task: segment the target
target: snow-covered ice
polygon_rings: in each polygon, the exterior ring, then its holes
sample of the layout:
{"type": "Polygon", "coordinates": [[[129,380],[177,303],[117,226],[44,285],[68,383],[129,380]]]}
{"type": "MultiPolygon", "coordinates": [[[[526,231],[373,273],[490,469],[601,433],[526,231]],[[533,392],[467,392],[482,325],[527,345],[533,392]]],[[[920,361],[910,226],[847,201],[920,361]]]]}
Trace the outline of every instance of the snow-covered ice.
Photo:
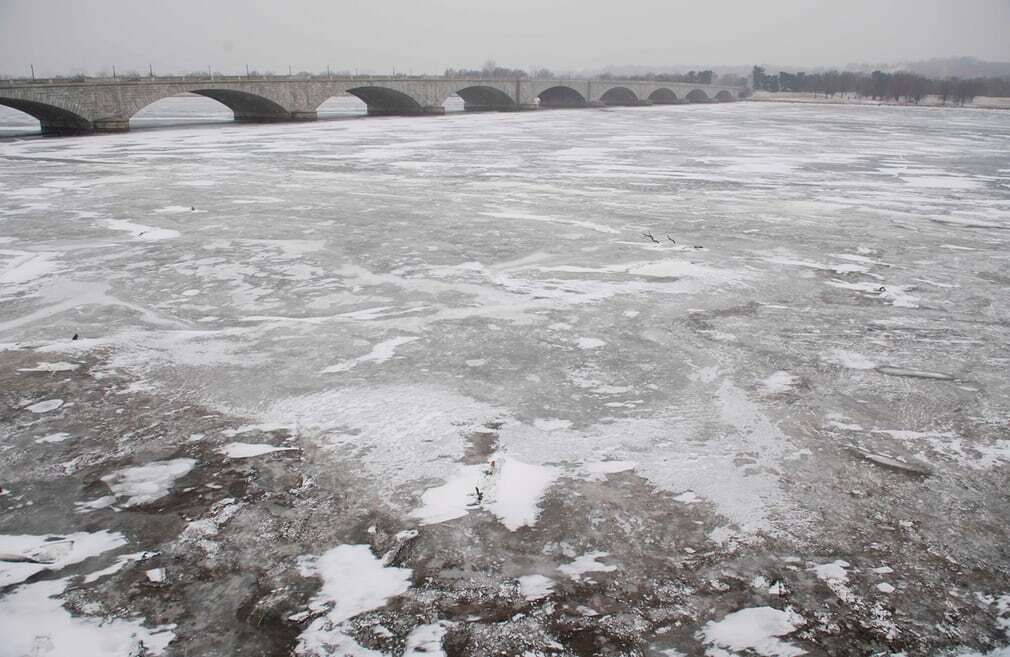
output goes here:
{"type": "MultiPolygon", "coordinates": [[[[628,651],[761,655],[856,649],[921,645],[923,654],[979,652],[1000,614],[996,601],[1005,591],[1006,505],[1000,504],[1008,467],[1010,174],[1007,112],[735,103],[350,121],[181,127],[86,139],[0,139],[0,373],[10,408],[0,418],[0,529],[5,536],[120,535],[137,559],[93,552],[72,563],[2,563],[3,573],[36,573],[0,596],[0,605],[62,605],[90,624],[87,599],[119,604],[117,586],[131,579],[173,619],[196,611],[233,623],[238,607],[267,619],[225,639],[237,653],[266,638],[275,609],[295,618],[282,652],[300,643],[302,653],[428,651],[495,624],[535,641],[567,613],[597,639],[632,607],[645,618],[660,618],[676,603],[679,626],[658,621],[628,630],[628,651]],[[256,574],[263,597],[236,600],[238,586],[215,586],[232,566],[256,574]],[[224,598],[219,606],[183,594],[197,569],[224,598]],[[292,554],[322,554],[296,577],[292,554]],[[616,582],[638,593],[616,598],[603,590],[616,582]],[[41,588],[72,573],[73,588],[41,588]],[[511,608],[480,615],[502,596],[511,608]],[[948,612],[964,639],[948,631],[948,612]]],[[[166,100],[176,116],[226,119],[207,97],[166,100]]],[[[210,651],[186,619],[176,631],[180,653],[210,651]]],[[[136,609],[106,623],[115,636],[141,635],[136,609]]],[[[578,652],[579,645],[558,637],[543,640],[529,653],[578,652]]],[[[137,127],[161,121],[145,110],[137,127]]]]}
{"type": "Polygon", "coordinates": [[[58,571],[67,566],[125,545],[127,541],[121,533],[104,530],[94,532],[77,532],[65,535],[0,535],[0,553],[4,558],[0,560],[0,588],[21,582],[38,573],[45,571],[58,571]]]}

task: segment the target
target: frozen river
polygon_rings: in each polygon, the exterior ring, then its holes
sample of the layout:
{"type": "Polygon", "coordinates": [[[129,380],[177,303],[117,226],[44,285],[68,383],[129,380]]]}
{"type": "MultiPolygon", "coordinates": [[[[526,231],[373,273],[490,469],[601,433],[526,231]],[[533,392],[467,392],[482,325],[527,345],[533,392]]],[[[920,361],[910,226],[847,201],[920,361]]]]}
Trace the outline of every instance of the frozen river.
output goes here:
{"type": "MultiPolygon", "coordinates": [[[[113,656],[143,645],[156,654],[227,654],[269,641],[271,654],[400,654],[415,649],[461,654],[797,655],[803,654],[981,655],[1007,644],[1010,621],[1010,113],[999,111],[737,104],[323,121],[311,124],[197,125],[76,139],[4,138],[0,147],[0,553],[25,553],[57,535],[97,548],[28,579],[0,560],[0,634],[16,633],[14,655],[27,654],[43,635],[63,655],[82,632],[106,633],[113,656]]],[[[182,97],[139,119],[138,128],[179,120],[226,121],[201,99],[182,97]]],[[[331,115],[354,114],[353,105],[336,103],[331,115]]]]}

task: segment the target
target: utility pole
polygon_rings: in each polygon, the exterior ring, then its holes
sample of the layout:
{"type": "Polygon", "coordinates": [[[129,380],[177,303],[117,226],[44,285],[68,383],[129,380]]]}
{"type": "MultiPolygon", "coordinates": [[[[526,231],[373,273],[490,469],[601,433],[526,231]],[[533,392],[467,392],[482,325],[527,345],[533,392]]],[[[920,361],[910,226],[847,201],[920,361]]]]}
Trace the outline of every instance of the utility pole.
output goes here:
{"type": "Polygon", "coordinates": [[[250,72],[248,64],[245,65],[246,75],[247,79],[251,77],[250,74],[250,72]]]}
{"type": "Polygon", "coordinates": [[[151,64],[149,64],[149,74],[150,78],[154,79],[153,69],[153,65],[151,64]]]}
{"type": "Polygon", "coordinates": [[[35,75],[34,68],[33,64],[30,64],[32,81],[34,82],[36,80],[35,75]]]}

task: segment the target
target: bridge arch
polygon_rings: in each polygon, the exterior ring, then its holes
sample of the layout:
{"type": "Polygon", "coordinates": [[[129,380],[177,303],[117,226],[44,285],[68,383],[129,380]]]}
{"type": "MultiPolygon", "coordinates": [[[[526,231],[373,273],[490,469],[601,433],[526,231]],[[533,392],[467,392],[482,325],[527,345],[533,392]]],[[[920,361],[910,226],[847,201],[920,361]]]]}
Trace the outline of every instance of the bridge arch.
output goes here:
{"type": "Polygon", "coordinates": [[[588,106],[588,101],[580,92],[568,86],[561,85],[548,88],[538,94],[541,108],[580,108],[588,106]]]}
{"type": "Polygon", "coordinates": [[[606,105],[611,106],[634,106],[640,104],[638,96],[627,87],[617,86],[609,89],[600,96],[600,101],[606,105]]]}
{"type": "Polygon", "coordinates": [[[675,92],[668,88],[658,88],[650,94],[648,98],[651,101],[655,104],[675,104],[679,102],[679,100],[675,92]]]}
{"type": "Polygon", "coordinates": [[[693,103],[700,103],[709,102],[709,96],[704,90],[696,88],[687,94],[685,98],[688,102],[693,103]]]}
{"type": "Polygon", "coordinates": [[[405,93],[391,88],[376,86],[349,88],[347,92],[359,98],[366,103],[369,115],[377,116],[390,115],[407,115],[423,113],[423,107],[417,100],[405,93]]]}
{"type": "Polygon", "coordinates": [[[210,98],[223,104],[233,111],[236,121],[245,122],[259,122],[282,121],[291,119],[291,113],[279,104],[263,96],[247,92],[230,89],[215,89],[192,89],[192,93],[210,98]]]}
{"type": "Polygon", "coordinates": [[[164,96],[148,102],[132,112],[128,119],[130,129],[137,127],[157,127],[169,123],[173,125],[212,123],[229,123],[235,120],[234,112],[229,106],[209,97],[187,92],[164,96]]]}
{"type": "Polygon", "coordinates": [[[714,100],[720,102],[729,102],[735,100],[733,94],[728,90],[721,90],[715,96],[714,100]]]}
{"type": "Polygon", "coordinates": [[[0,104],[22,112],[31,116],[39,121],[42,134],[53,135],[70,135],[94,132],[94,126],[92,122],[75,112],[55,105],[22,99],[4,97],[0,97],[0,104]]]}
{"type": "Polygon", "coordinates": [[[314,107],[318,119],[346,118],[367,115],[368,106],[360,97],[334,90],[332,94],[323,98],[326,94],[322,94],[308,104],[311,105],[318,100],[318,104],[314,107]]]}
{"type": "Polygon", "coordinates": [[[465,111],[509,111],[518,109],[516,102],[508,93],[494,87],[481,85],[475,85],[455,90],[463,101],[465,111]]]}
{"type": "Polygon", "coordinates": [[[254,93],[232,89],[220,88],[189,88],[177,86],[158,90],[134,101],[128,110],[124,120],[128,121],[146,108],[162,100],[181,97],[188,93],[198,95],[215,101],[231,110],[236,122],[270,122],[292,120],[292,114],[280,104],[264,96],[254,93]]]}

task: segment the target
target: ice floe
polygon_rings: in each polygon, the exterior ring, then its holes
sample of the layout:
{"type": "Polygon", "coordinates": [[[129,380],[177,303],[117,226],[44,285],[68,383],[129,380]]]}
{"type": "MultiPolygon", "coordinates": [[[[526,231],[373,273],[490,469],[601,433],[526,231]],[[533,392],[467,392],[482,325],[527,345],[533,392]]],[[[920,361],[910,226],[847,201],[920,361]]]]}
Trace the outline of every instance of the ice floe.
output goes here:
{"type": "Polygon", "coordinates": [[[35,442],[40,444],[49,443],[57,443],[66,441],[67,439],[71,438],[71,434],[64,432],[58,432],[54,433],[51,433],[36,439],[35,442]]]}
{"type": "Polygon", "coordinates": [[[950,381],[956,378],[951,375],[943,373],[931,371],[891,366],[879,366],[875,368],[880,373],[892,376],[950,381]]]}
{"type": "Polygon", "coordinates": [[[553,579],[539,574],[522,576],[518,579],[520,592],[526,601],[535,601],[549,596],[553,591],[555,583],[553,579]]]}
{"type": "Polygon", "coordinates": [[[617,566],[612,564],[602,564],[599,560],[610,555],[608,552],[596,551],[595,552],[587,553],[577,557],[571,562],[558,567],[559,571],[573,580],[578,581],[582,579],[588,573],[603,572],[612,572],[617,570],[617,566]]]}
{"type": "Polygon", "coordinates": [[[47,413],[58,409],[63,406],[63,400],[59,399],[50,399],[27,406],[26,409],[31,412],[37,414],[47,413]]]}
{"type": "Polygon", "coordinates": [[[135,238],[147,241],[157,241],[176,238],[180,237],[180,232],[172,229],[160,228],[133,223],[125,220],[118,220],[108,219],[102,224],[107,228],[118,231],[128,232],[135,238]]]}
{"type": "Polygon", "coordinates": [[[123,502],[123,506],[133,506],[153,502],[167,495],[173,487],[175,480],[188,474],[196,464],[196,460],[189,458],[179,458],[173,460],[154,462],[139,466],[124,468],[101,478],[111,489],[114,496],[128,498],[123,502]]]}
{"type": "Polygon", "coordinates": [[[219,449],[219,452],[232,459],[241,459],[254,457],[278,452],[293,451],[298,451],[298,447],[280,447],[267,444],[257,444],[237,442],[233,442],[225,445],[219,449]]]}
{"type": "Polygon", "coordinates": [[[119,556],[113,564],[106,568],[96,571],[90,573],[84,577],[84,583],[90,583],[98,580],[104,577],[115,574],[122,570],[128,564],[145,560],[157,555],[157,552],[144,551],[144,552],[133,553],[119,556]]]}
{"type": "Polygon", "coordinates": [[[401,336],[384,341],[374,345],[369,353],[325,368],[320,371],[323,373],[335,373],[348,371],[363,363],[381,363],[389,360],[393,358],[398,347],[418,340],[420,338],[413,336],[401,336]]]}

